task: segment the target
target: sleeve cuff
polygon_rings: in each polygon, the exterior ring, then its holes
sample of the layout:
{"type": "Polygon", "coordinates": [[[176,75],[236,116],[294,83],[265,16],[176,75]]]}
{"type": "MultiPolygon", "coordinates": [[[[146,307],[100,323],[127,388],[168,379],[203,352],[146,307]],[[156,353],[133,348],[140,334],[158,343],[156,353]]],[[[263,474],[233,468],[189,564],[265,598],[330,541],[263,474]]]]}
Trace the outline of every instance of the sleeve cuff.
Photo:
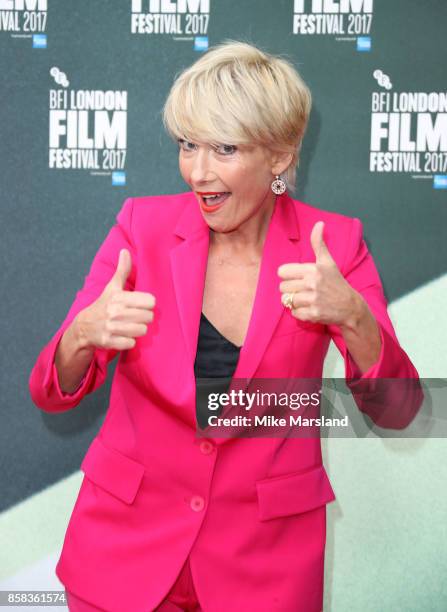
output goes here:
{"type": "Polygon", "coordinates": [[[381,347],[378,360],[367,370],[363,374],[349,352],[350,351],[346,350],[345,359],[345,377],[347,380],[354,379],[378,378],[383,367],[385,353],[386,349],[387,341],[385,337],[385,332],[381,324],[377,322],[379,330],[381,342],[381,347]]]}
{"type": "Polygon", "coordinates": [[[85,394],[85,391],[89,386],[92,380],[94,374],[95,364],[95,355],[93,355],[93,358],[86,373],[85,374],[82,379],[76,390],[71,393],[64,392],[61,388],[59,382],[57,369],[55,363],[53,363],[52,368],[52,374],[51,378],[53,381],[56,392],[59,399],[62,400],[69,398],[72,402],[82,398],[85,394]]]}
{"type": "Polygon", "coordinates": [[[352,393],[359,409],[370,417],[376,426],[400,430],[404,429],[412,422],[422,403],[424,395],[419,382],[418,374],[406,354],[382,325],[378,322],[382,345],[378,361],[362,374],[347,350],[345,354],[346,384],[352,393]]]}
{"type": "Polygon", "coordinates": [[[103,364],[100,353],[105,351],[96,350],[89,366],[80,383],[75,391],[71,393],[65,392],[61,389],[55,362],[55,357],[59,343],[68,325],[63,326],[56,334],[47,346],[41,357],[44,361],[45,365],[45,372],[43,380],[43,386],[45,390],[46,397],[50,398],[58,404],[64,404],[76,405],[90,389],[93,385],[97,368],[103,370],[106,365],[108,356],[104,355],[106,364],[103,364]]]}

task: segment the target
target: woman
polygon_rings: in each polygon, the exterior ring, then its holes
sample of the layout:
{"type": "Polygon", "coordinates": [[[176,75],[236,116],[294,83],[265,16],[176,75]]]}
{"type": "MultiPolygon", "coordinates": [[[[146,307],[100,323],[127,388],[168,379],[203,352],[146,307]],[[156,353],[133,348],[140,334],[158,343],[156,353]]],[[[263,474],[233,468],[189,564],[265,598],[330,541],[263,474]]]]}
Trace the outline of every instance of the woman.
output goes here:
{"type": "MultiPolygon", "coordinates": [[[[362,396],[367,379],[419,376],[397,340],[387,310],[380,279],[363,239],[360,220],[314,208],[289,197],[286,187],[293,188],[296,165],[311,106],[311,93],[290,63],[247,44],[230,41],[210,50],[176,79],[164,107],[164,121],[170,135],[178,141],[180,173],[191,189],[182,194],[129,198],[125,202],[63,324],[39,356],[31,374],[30,391],[35,404],[50,413],[71,409],[105,381],[108,363],[119,353],[106,419],[81,464],[85,475],[67,530],[56,573],[66,588],[71,610],[145,611],[168,610],[318,612],[322,610],[326,507],[335,497],[323,465],[319,438],[216,437],[196,435],[197,423],[207,411],[194,409],[201,378],[319,378],[331,338],[343,354],[350,387],[367,413],[369,402],[362,396]]],[[[406,416],[391,406],[374,416],[383,424],[403,426],[417,409],[420,397],[408,397],[406,416]]]]}

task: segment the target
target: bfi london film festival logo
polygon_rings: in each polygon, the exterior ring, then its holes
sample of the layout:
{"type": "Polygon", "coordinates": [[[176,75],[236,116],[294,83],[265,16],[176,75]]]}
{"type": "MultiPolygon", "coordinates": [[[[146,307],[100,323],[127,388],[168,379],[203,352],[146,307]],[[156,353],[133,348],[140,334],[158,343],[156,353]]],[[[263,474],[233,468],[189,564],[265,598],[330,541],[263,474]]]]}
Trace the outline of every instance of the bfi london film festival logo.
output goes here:
{"type": "Polygon", "coordinates": [[[373,0],[294,0],[294,6],[292,30],[293,35],[333,35],[337,41],[357,41],[357,51],[371,51],[371,34],[373,15],[373,0]]]}
{"type": "Polygon", "coordinates": [[[174,40],[194,41],[194,50],[199,51],[206,51],[208,47],[208,31],[210,7],[210,0],[131,0],[131,34],[166,35],[172,36],[174,40]]]}
{"type": "Polygon", "coordinates": [[[124,90],[77,90],[68,88],[70,84],[66,74],[55,66],[50,69],[50,75],[59,87],[49,90],[49,169],[71,170],[75,169],[89,170],[91,175],[112,175],[112,185],[125,185],[126,177],[124,172],[127,149],[127,122],[128,92],[124,90]]]}
{"type": "Polygon", "coordinates": [[[0,32],[7,32],[14,38],[33,38],[33,48],[46,48],[47,44],[47,38],[45,33],[47,22],[47,0],[0,0],[0,32]]]}
{"type": "Polygon", "coordinates": [[[373,76],[381,90],[372,92],[371,105],[370,172],[409,173],[414,178],[433,178],[433,188],[438,189],[447,189],[447,92],[432,92],[411,91],[395,92],[390,77],[381,70],[375,69],[373,76]]]}

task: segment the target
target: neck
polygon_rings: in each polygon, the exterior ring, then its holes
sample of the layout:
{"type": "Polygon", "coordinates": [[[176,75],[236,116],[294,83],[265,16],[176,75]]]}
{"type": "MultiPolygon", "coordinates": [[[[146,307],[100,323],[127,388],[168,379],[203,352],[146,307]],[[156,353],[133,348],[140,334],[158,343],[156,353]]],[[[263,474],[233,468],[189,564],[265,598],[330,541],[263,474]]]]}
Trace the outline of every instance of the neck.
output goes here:
{"type": "Polygon", "coordinates": [[[275,194],[270,189],[262,203],[256,214],[252,216],[233,230],[228,232],[220,232],[210,231],[210,244],[219,254],[231,257],[249,253],[255,257],[261,255],[272,214],[274,209],[276,198],[275,194]]]}

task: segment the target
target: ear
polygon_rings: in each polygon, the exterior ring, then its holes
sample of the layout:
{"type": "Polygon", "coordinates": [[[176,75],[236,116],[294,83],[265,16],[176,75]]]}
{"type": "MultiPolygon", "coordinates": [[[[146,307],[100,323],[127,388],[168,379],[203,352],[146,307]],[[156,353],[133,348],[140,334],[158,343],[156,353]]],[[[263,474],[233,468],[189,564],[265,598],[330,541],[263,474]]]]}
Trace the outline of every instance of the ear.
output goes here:
{"type": "Polygon", "coordinates": [[[271,166],[272,172],[275,176],[280,175],[291,165],[294,158],[294,154],[285,152],[280,153],[278,152],[273,152],[271,158],[271,166]]]}

